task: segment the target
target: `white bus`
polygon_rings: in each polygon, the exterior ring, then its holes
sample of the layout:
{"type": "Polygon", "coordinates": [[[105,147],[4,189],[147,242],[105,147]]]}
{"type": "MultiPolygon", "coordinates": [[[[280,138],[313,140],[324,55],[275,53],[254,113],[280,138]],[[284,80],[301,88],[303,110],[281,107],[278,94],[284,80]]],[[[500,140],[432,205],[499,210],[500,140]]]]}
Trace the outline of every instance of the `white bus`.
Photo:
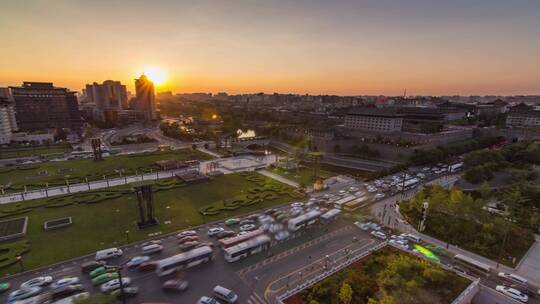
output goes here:
{"type": "Polygon", "coordinates": [[[343,206],[343,210],[347,212],[352,212],[356,210],[365,205],[365,204],[368,199],[368,197],[367,196],[363,196],[347,203],[343,206]]]}
{"type": "Polygon", "coordinates": [[[403,182],[399,183],[396,185],[398,190],[400,191],[407,190],[411,189],[417,186],[417,184],[421,181],[417,178],[412,178],[407,180],[406,180],[403,182]]]}
{"type": "Polygon", "coordinates": [[[202,246],[183,253],[178,254],[161,260],[157,262],[156,273],[160,276],[164,276],[173,273],[178,270],[186,269],[197,265],[211,261],[213,257],[213,249],[209,246],[202,246]]]}
{"type": "Polygon", "coordinates": [[[458,264],[460,264],[472,270],[477,273],[487,276],[491,271],[491,267],[481,262],[475,260],[469,257],[459,254],[458,254],[454,256],[454,262],[458,264]]]}
{"type": "Polygon", "coordinates": [[[238,236],[227,238],[221,239],[218,241],[220,245],[223,249],[231,247],[235,245],[246,241],[260,235],[264,233],[264,230],[261,228],[258,229],[238,236]]]}
{"type": "Polygon", "coordinates": [[[328,224],[338,218],[341,212],[341,210],[337,209],[332,209],[328,211],[320,216],[320,220],[322,224],[328,224]]]}
{"type": "Polygon", "coordinates": [[[247,241],[243,242],[228,248],[224,249],[224,257],[227,262],[234,262],[247,257],[254,254],[264,251],[270,247],[271,239],[268,235],[264,234],[256,237],[247,241]]]}
{"type": "Polygon", "coordinates": [[[318,210],[313,210],[297,217],[293,218],[288,221],[288,226],[289,230],[294,231],[296,231],[300,229],[313,224],[317,222],[321,214],[318,210]]]}
{"type": "Polygon", "coordinates": [[[343,205],[357,198],[356,197],[355,195],[350,195],[348,196],[347,196],[334,202],[334,208],[342,209],[343,205]]]}

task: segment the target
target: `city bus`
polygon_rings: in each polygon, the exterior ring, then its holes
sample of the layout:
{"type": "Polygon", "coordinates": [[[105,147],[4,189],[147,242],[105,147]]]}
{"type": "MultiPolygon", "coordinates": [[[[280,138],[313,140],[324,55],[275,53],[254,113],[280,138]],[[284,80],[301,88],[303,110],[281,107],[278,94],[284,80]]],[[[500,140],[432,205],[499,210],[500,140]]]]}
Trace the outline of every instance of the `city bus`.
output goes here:
{"type": "Polygon", "coordinates": [[[264,251],[270,247],[271,239],[268,235],[263,234],[251,239],[228,248],[224,249],[224,257],[227,262],[234,262],[247,257],[254,254],[264,251]]]}
{"type": "Polygon", "coordinates": [[[347,196],[334,202],[334,208],[342,209],[344,204],[345,204],[355,199],[357,197],[353,195],[348,195],[350,196],[347,196]]]}
{"type": "Polygon", "coordinates": [[[466,267],[481,275],[488,276],[491,271],[491,267],[483,263],[466,256],[464,255],[458,254],[454,256],[454,263],[459,264],[466,267]]]}
{"type": "Polygon", "coordinates": [[[341,212],[341,210],[337,209],[332,209],[327,212],[323,214],[320,216],[320,220],[322,224],[328,224],[338,218],[341,212]]]}
{"type": "Polygon", "coordinates": [[[289,230],[294,231],[296,231],[300,229],[313,224],[317,222],[321,214],[318,210],[313,210],[297,217],[293,218],[288,221],[288,226],[289,230]]]}
{"type": "Polygon", "coordinates": [[[197,265],[211,261],[213,257],[213,249],[209,246],[202,246],[183,253],[178,254],[161,260],[157,262],[156,274],[159,276],[164,276],[175,272],[178,270],[186,269],[197,265]]]}
{"type": "Polygon", "coordinates": [[[399,191],[408,190],[413,188],[417,186],[420,181],[418,178],[412,178],[407,180],[406,180],[402,183],[398,183],[396,186],[399,191]]]}
{"type": "Polygon", "coordinates": [[[252,231],[249,232],[245,234],[233,237],[227,238],[226,238],[219,240],[220,247],[224,249],[246,241],[260,235],[264,233],[263,229],[259,228],[259,229],[252,231]]]}
{"type": "Polygon", "coordinates": [[[348,212],[352,212],[358,209],[364,205],[364,204],[368,199],[368,197],[367,196],[363,196],[361,197],[356,199],[345,204],[343,208],[344,211],[348,212]]]}

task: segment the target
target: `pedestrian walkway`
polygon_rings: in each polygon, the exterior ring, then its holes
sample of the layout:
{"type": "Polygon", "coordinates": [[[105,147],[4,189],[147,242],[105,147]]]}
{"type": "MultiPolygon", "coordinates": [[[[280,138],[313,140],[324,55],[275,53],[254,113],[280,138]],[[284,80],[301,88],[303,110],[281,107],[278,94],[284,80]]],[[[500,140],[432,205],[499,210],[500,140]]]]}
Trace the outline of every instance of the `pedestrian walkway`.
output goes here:
{"type": "Polygon", "coordinates": [[[267,302],[263,299],[256,293],[254,293],[250,295],[247,301],[248,304],[267,304],[267,302]]]}
{"type": "Polygon", "coordinates": [[[300,184],[292,180],[286,178],[280,175],[274,173],[267,170],[260,170],[259,173],[265,176],[269,177],[278,181],[289,185],[293,187],[298,188],[300,187],[300,184]]]}

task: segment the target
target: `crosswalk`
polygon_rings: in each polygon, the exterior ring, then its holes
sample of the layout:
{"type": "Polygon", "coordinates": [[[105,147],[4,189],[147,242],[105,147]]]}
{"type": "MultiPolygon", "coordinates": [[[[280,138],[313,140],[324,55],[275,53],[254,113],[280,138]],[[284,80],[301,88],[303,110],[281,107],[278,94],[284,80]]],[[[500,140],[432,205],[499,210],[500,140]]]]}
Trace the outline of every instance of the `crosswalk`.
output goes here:
{"type": "Polygon", "coordinates": [[[247,301],[248,304],[267,304],[267,302],[257,294],[255,293],[254,293],[250,295],[247,301]]]}

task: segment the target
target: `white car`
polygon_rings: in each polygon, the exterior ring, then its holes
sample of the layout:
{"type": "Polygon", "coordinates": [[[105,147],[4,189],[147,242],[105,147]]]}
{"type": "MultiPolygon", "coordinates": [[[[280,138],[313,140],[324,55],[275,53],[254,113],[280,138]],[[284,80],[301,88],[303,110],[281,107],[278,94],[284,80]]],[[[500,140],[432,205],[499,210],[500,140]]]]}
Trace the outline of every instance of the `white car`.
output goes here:
{"type": "Polygon", "coordinates": [[[80,282],[79,278],[77,277],[65,277],[67,278],[63,278],[51,284],[51,288],[54,289],[60,288],[65,286],[79,284],[80,282]]]}
{"type": "Polygon", "coordinates": [[[277,241],[282,241],[287,239],[290,235],[290,233],[286,230],[282,230],[278,232],[274,236],[277,241]]]}
{"type": "Polygon", "coordinates": [[[240,226],[240,230],[243,231],[251,231],[256,229],[257,227],[253,224],[248,224],[240,226]]]}
{"type": "Polygon", "coordinates": [[[383,232],[377,231],[372,231],[371,234],[373,236],[376,238],[383,240],[386,240],[387,237],[386,236],[383,232]]]}
{"type": "Polygon", "coordinates": [[[25,282],[20,285],[20,288],[41,287],[48,285],[52,283],[53,279],[51,276],[44,276],[40,277],[37,277],[29,280],[25,282]]]}
{"type": "Polygon", "coordinates": [[[132,258],[125,264],[130,268],[138,267],[141,264],[150,260],[150,257],[146,256],[136,256],[132,258]]]}
{"type": "Polygon", "coordinates": [[[188,236],[193,236],[197,235],[196,231],[192,230],[186,230],[188,231],[183,231],[177,234],[177,238],[180,238],[188,236]]]}
{"type": "Polygon", "coordinates": [[[405,241],[397,239],[392,239],[388,242],[390,243],[405,250],[408,250],[409,248],[408,243],[405,241]]]}
{"type": "Polygon", "coordinates": [[[496,285],[496,290],[512,298],[513,299],[526,303],[528,302],[528,296],[516,289],[508,287],[506,287],[502,285],[496,285]]]}
{"type": "Polygon", "coordinates": [[[384,198],[385,196],[385,194],[379,193],[377,193],[374,197],[375,200],[379,200],[384,198]]]}
{"type": "Polygon", "coordinates": [[[354,225],[361,229],[362,230],[366,231],[370,228],[369,224],[371,223],[367,222],[369,223],[363,223],[356,221],[358,222],[354,222],[354,225]]]}
{"type": "Polygon", "coordinates": [[[9,295],[6,303],[13,303],[17,301],[24,300],[37,295],[42,292],[42,288],[35,286],[37,287],[23,288],[19,289],[12,292],[9,295]]]}
{"type": "Polygon", "coordinates": [[[526,287],[528,286],[528,280],[518,275],[514,274],[507,273],[503,272],[499,272],[498,275],[500,277],[506,280],[523,286],[526,287]]]}
{"type": "MultiPolygon", "coordinates": [[[[110,292],[112,291],[120,288],[120,281],[118,278],[107,282],[101,285],[100,290],[104,293],[110,292]]],[[[131,283],[131,279],[128,277],[123,277],[122,279],[122,283],[123,287],[127,286],[131,283]]]]}
{"type": "Polygon", "coordinates": [[[291,207],[296,208],[300,208],[304,206],[305,205],[301,202],[295,202],[291,204],[291,207]]]}
{"type": "Polygon", "coordinates": [[[215,228],[210,228],[207,233],[209,237],[210,236],[214,236],[218,234],[223,231],[224,231],[224,228],[220,227],[213,227],[215,228]]]}

